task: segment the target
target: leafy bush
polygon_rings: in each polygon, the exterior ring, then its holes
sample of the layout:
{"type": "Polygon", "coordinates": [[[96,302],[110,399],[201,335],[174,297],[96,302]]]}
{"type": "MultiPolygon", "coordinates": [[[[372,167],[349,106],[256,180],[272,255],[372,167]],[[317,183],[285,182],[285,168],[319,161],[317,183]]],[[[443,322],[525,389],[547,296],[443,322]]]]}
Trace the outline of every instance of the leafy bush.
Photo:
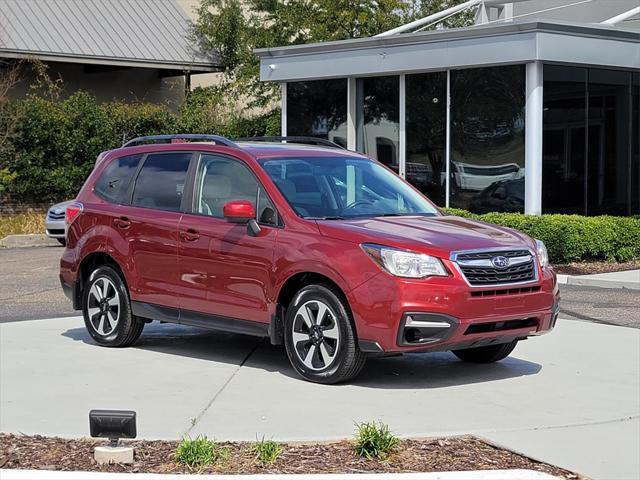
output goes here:
{"type": "Polygon", "coordinates": [[[216,113],[219,105],[215,90],[197,89],[187,100],[183,108],[177,113],[162,105],[116,102],[100,104],[91,94],[80,91],[63,100],[41,98],[31,95],[24,99],[11,102],[10,112],[13,117],[11,137],[0,145],[0,198],[21,202],[53,202],[73,198],[92,169],[99,152],[119,147],[125,140],[144,135],[178,133],[215,133],[231,137],[266,135],[276,135],[279,131],[280,114],[278,109],[248,119],[235,112],[216,113]]]}
{"type": "Polygon", "coordinates": [[[228,457],[229,452],[228,448],[223,448],[213,441],[209,440],[206,436],[202,436],[195,439],[183,439],[179,444],[176,450],[175,455],[176,462],[193,469],[200,469],[217,463],[224,460],[228,457]]]}
{"type": "Polygon", "coordinates": [[[262,439],[254,443],[251,448],[256,457],[256,459],[260,464],[267,465],[274,464],[282,452],[282,448],[280,444],[272,440],[265,440],[264,437],[262,439]]]}
{"type": "Polygon", "coordinates": [[[640,258],[640,219],[633,217],[596,216],[590,217],[575,215],[547,214],[538,216],[513,213],[492,213],[477,215],[458,209],[446,209],[447,213],[515,229],[521,231],[534,238],[542,240],[547,246],[551,263],[564,263],[576,261],[601,260],[623,262],[640,258]]]}
{"type": "Polygon", "coordinates": [[[355,447],[356,453],[361,456],[371,459],[372,458],[384,459],[392,452],[399,442],[398,438],[390,432],[389,427],[381,422],[378,423],[374,422],[368,423],[364,423],[356,424],[355,447]]]}

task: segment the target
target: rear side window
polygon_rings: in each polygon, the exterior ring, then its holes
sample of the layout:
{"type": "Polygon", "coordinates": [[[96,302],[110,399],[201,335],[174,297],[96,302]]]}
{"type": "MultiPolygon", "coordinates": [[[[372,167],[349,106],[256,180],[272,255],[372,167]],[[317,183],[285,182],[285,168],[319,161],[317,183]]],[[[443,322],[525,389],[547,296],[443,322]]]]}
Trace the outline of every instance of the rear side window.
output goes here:
{"type": "Polygon", "coordinates": [[[124,204],[128,203],[127,193],[133,176],[143,155],[132,155],[118,158],[110,163],[103,172],[96,183],[94,188],[94,192],[103,199],[113,203],[124,204]]]}
{"type": "Polygon", "coordinates": [[[192,153],[179,153],[159,154],[149,155],[146,159],[137,178],[135,185],[132,204],[137,206],[174,211],[180,211],[187,173],[192,153]]]}

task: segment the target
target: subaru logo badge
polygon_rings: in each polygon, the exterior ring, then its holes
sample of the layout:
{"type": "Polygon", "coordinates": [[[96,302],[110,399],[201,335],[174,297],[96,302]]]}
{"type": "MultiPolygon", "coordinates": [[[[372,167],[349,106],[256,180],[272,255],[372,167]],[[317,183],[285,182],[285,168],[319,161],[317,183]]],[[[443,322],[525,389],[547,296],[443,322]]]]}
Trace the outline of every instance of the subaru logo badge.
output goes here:
{"type": "Polygon", "coordinates": [[[54,212],[56,214],[60,214],[64,212],[60,209],[55,209],[54,212]]]}
{"type": "Polygon", "coordinates": [[[492,263],[496,268],[500,269],[504,269],[508,267],[510,262],[509,263],[509,258],[502,256],[497,256],[492,258],[492,263]]]}

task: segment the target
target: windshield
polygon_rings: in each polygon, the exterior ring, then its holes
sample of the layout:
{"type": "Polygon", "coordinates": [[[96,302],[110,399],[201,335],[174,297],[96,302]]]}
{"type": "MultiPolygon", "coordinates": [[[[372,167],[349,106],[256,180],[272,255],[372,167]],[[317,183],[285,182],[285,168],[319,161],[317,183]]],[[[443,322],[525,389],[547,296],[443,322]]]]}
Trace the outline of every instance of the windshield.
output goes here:
{"type": "Polygon", "coordinates": [[[263,159],[261,164],[297,214],[305,218],[324,219],[334,219],[382,216],[431,216],[438,215],[437,209],[421,195],[408,186],[397,176],[377,163],[367,159],[343,157],[308,157],[304,158],[263,159]]]}

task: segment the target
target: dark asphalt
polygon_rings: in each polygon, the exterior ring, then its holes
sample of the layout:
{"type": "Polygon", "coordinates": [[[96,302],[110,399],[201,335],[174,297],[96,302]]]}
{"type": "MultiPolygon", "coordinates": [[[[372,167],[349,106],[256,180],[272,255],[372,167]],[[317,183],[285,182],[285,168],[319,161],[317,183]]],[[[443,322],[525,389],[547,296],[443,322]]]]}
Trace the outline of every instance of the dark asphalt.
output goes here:
{"type": "MultiPolygon", "coordinates": [[[[62,292],[58,278],[59,259],[63,251],[63,247],[43,247],[20,249],[0,249],[0,323],[7,322],[80,315],[71,308],[71,303],[62,292]]],[[[608,289],[567,285],[561,285],[561,318],[597,322],[640,328],[640,291],[620,289],[608,289]]]]}

